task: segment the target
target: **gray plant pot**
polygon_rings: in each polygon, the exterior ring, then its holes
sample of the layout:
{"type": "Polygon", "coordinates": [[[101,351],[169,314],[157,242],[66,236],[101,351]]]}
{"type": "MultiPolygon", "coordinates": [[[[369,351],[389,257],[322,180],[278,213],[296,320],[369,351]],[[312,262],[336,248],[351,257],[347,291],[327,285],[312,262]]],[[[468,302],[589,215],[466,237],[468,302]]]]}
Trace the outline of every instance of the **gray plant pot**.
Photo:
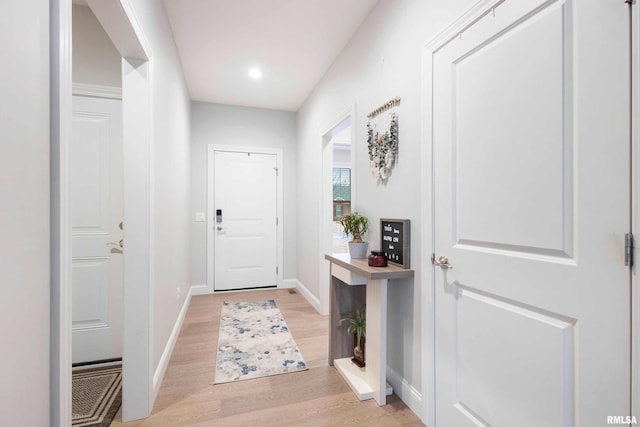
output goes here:
{"type": "Polygon", "coordinates": [[[356,259],[362,259],[367,258],[368,250],[368,243],[366,242],[359,243],[349,242],[348,245],[351,258],[356,259]]]}

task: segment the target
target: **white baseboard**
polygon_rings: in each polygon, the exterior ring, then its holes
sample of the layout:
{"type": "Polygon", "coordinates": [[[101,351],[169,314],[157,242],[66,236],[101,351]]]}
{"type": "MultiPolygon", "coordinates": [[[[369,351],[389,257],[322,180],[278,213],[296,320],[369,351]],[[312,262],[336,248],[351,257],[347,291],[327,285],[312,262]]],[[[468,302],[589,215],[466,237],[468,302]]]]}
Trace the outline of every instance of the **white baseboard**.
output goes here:
{"type": "Polygon", "coordinates": [[[151,404],[152,408],[155,401],[172,353],[174,347],[178,337],[187,311],[189,306],[192,295],[192,288],[189,289],[181,310],[175,323],[172,331],[156,370],[153,377],[153,386],[151,404]]]}
{"type": "Polygon", "coordinates": [[[295,279],[283,279],[282,284],[278,287],[281,288],[287,289],[292,288],[296,288],[298,283],[299,282],[295,279]]]}
{"type": "Polygon", "coordinates": [[[197,295],[204,295],[209,294],[211,293],[208,288],[208,284],[200,284],[198,285],[192,285],[191,288],[191,294],[192,296],[197,295]]]}
{"type": "Polygon", "coordinates": [[[408,407],[409,407],[420,419],[423,413],[422,408],[422,394],[417,390],[395,371],[387,365],[387,381],[393,386],[393,390],[408,407]]]}
{"type": "Polygon", "coordinates": [[[311,305],[315,308],[318,313],[322,314],[320,304],[319,298],[314,295],[297,279],[293,279],[296,283],[296,289],[300,291],[300,292],[311,305]]]}

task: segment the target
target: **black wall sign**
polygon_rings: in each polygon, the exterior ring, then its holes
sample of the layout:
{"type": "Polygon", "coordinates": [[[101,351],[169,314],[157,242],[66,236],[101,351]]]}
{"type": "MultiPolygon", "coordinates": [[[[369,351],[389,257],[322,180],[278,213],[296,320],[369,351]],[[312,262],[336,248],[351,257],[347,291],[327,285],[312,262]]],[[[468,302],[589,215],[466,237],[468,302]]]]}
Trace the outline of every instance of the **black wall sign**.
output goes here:
{"type": "Polygon", "coordinates": [[[405,268],[410,268],[410,221],[401,219],[380,219],[381,235],[381,251],[383,251],[389,262],[401,265],[405,268]]]}

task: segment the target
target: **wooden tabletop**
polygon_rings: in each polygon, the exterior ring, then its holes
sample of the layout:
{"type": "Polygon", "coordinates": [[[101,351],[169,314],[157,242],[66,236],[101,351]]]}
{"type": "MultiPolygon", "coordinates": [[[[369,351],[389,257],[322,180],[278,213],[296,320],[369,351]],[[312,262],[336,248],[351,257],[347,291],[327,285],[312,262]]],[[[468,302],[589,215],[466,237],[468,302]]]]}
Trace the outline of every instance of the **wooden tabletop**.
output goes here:
{"type": "Polygon", "coordinates": [[[405,269],[399,266],[389,263],[387,267],[373,267],[368,265],[367,259],[352,259],[348,253],[342,253],[338,254],[325,254],[325,259],[350,271],[371,280],[409,278],[414,276],[414,270],[409,269],[405,269]]]}

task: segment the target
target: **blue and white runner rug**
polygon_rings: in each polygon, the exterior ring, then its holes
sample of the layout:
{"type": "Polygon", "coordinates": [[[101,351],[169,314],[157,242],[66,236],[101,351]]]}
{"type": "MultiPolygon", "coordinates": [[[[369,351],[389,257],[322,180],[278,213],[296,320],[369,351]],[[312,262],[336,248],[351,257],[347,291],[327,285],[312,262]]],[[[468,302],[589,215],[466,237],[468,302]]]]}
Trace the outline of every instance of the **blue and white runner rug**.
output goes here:
{"type": "Polygon", "coordinates": [[[221,310],[220,329],[219,333],[215,379],[214,383],[217,384],[305,370],[308,368],[287,326],[285,321],[274,300],[238,303],[232,304],[225,302],[221,310]]]}

